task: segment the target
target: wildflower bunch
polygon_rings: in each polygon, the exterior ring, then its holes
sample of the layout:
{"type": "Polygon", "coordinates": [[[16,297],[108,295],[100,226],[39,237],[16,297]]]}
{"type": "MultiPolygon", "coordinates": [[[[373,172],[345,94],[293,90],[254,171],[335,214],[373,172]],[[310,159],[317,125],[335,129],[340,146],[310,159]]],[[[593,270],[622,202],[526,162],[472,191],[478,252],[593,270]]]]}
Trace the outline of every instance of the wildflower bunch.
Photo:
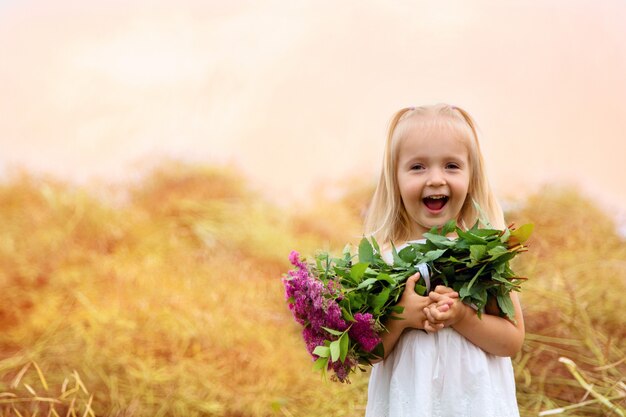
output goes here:
{"type": "Polygon", "coordinates": [[[315,361],[314,368],[325,372],[331,368],[334,372],[333,379],[349,383],[348,374],[361,365],[371,364],[371,360],[385,356],[379,334],[386,330],[384,324],[389,319],[397,319],[396,315],[402,313],[402,307],[396,305],[410,276],[424,268],[429,270],[429,277],[421,276],[414,289],[421,296],[437,285],[443,284],[457,291],[462,301],[473,306],[480,317],[489,298],[496,299],[501,315],[515,322],[513,306],[509,295],[510,291],[519,291],[522,278],[516,277],[508,262],[527,247],[523,245],[532,231],[532,225],[525,225],[516,230],[511,226],[503,230],[479,228],[477,223],[469,230],[461,230],[452,220],[440,229],[434,228],[424,235],[424,243],[411,242],[399,252],[392,244],[391,253],[393,263],[386,262],[375,239],[362,239],[355,255],[347,245],[340,258],[332,258],[326,251],[316,255],[315,262],[309,263],[302,260],[297,252],[293,251],[289,258],[294,268],[283,278],[289,307],[296,321],[304,327],[302,333],[308,351],[315,361]]]}
{"type": "Polygon", "coordinates": [[[293,251],[288,258],[295,268],[287,273],[284,283],[289,307],[296,321],[304,327],[302,333],[308,352],[315,358],[323,351],[327,360],[321,367],[321,362],[317,365],[325,370],[328,365],[328,358],[330,354],[330,342],[326,343],[330,335],[341,335],[340,340],[333,342],[333,353],[341,343],[339,361],[335,360],[332,365],[336,378],[342,382],[347,380],[349,370],[358,362],[355,355],[347,356],[346,344],[349,336],[355,342],[360,344],[366,351],[374,349],[380,342],[378,335],[373,329],[374,320],[372,315],[358,313],[354,315],[354,321],[350,326],[344,319],[338,302],[343,299],[338,282],[333,279],[322,281],[314,275],[305,262],[301,261],[297,252],[293,251]]]}

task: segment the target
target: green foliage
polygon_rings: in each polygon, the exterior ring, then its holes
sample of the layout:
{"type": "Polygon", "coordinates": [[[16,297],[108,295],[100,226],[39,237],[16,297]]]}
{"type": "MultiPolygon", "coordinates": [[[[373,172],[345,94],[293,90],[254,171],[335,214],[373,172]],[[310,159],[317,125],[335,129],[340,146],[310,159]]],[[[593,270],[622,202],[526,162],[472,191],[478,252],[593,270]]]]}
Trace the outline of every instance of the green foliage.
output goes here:
{"type": "MultiPolygon", "coordinates": [[[[477,222],[470,230],[462,230],[452,220],[440,229],[434,228],[424,235],[427,239],[422,243],[411,242],[399,252],[392,246],[394,263],[387,263],[376,240],[361,239],[357,254],[352,254],[349,246],[345,247],[340,258],[333,258],[326,252],[319,252],[309,268],[315,278],[324,283],[335,282],[337,291],[326,296],[339,305],[344,320],[349,323],[354,322],[356,313],[371,314],[374,321],[374,329],[379,332],[385,329],[384,324],[391,319],[402,319],[396,316],[402,309],[396,305],[406,286],[407,279],[418,271],[420,263],[427,266],[432,275],[429,281],[421,276],[413,290],[423,295],[440,283],[449,286],[459,293],[461,300],[477,309],[479,317],[490,298],[495,300],[503,316],[515,322],[515,312],[509,295],[512,290],[519,291],[521,279],[515,276],[509,265],[511,259],[527,249],[520,243],[529,238],[532,228],[524,227],[521,233],[511,227],[504,230],[480,229],[477,222]],[[456,234],[455,238],[447,237],[452,233],[456,234]]],[[[321,366],[340,363],[343,369],[354,371],[356,367],[345,361],[348,354],[360,364],[369,364],[377,358],[376,354],[361,348],[358,341],[349,339],[348,330],[324,328],[330,336],[312,352],[319,357],[314,367],[325,374],[327,369],[321,366]]]]}
{"type": "MultiPolygon", "coordinates": [[[[327,279],[336,279],[343,289],[339,302],[346,320],[351,321],[356,312],[371,313],[380,327],[393,315],[395,305],[403,292],[406,280],[418,271],[417,265],[421,263],[427,264],[431,273],[431,289],[440,284],[449,286],[459,293],[461,299],[468,304],[473,305],[481,314],[490,297],[495,299],[503,315],[514,321],[514,312],[509,295],[510,291],[519,291],[522,278],[516,277],[509,265],[510,260],[527,249],[523,244],[530,236],[532,225],[524,225],[518,229],[508,228],[504,230],[482,229],[477,222],[470,230],[461,230],[453,220],[440,229],[434,228],[424,235],[425,243],[410,243],[399,252],[392,246],[393,264],[387,264],[376,241],[363,238],[360,242],[357,253],[353,255],[347,247],[340,258],[333,258],[326,252],[319,253],[316,258],[317,271],[327,279]],[[447,237],[452,233],[457,234],[455,238],[447,237]],[[352,264],[352,259],[357,259],[358,263],[352,264]],[[335,273],[328,275],[329,269],[335,273]]],[[[426,291],[426,282],[422,276],[416,286],[416,291],[423,295],[426,291]]]]}

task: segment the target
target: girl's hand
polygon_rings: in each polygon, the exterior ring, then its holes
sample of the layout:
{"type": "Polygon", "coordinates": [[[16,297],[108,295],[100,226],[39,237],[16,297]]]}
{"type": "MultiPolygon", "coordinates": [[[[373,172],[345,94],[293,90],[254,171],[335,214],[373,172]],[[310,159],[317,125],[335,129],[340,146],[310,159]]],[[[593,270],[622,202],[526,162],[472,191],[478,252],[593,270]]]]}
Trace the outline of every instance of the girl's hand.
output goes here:
{"type": "MultiPolygon", "coordinates": [[[[423,329],[429,332],[435,332],[442,328],[443,324],[433,325],[428,321],[424,311],[427,307],[433,303],[430,297],[421,296],[415,292],[415,285],[421,274],[417,273],[407,279],[404,290],[397,304],[399,306],[403,307],[403,312],[394,314],[399,320],[390,319],[386,321],[385,326],[387,331],[384,331],[380,334],[383,345],[385,359],[392,351],[405,329],[410,328],[423,329]]],[[[450,307],[449,303],[443,301],[439,307],[443,311],[447,311],[450,307]]],[[[372,361],[377,362],[384,358],[378,358],[372,361]]]]}
{"type": "Polygon", "coordinates": [[[430,321],[426,310],[430,311],[430,308],[433,308],[441,313],[449,311],[450,307],[453,302],[452,300],[447,300],[438,305],[431,303],[428,307],[424,309],[424,313],[427,319],[424,322],[424,330],[428,333],[434,333],[443,328],[445,324],[442,322],[430,321]]]}
{"type": "Polygon", "coordinates": [[[459,299],[459,294],[451,288],[439,285],[435,290],[429,293],[429,298],[432,303],[423,310],[428,322],[433,326],[448,327],[452,326],[462,320],[466,316],[468,307],[459,299]]]}
{"type": "Polygon", "coordinates": [[[397,305],[404,307],[404,312],[397,315],[402,319],[401,324],[403,328],[410,328],[423,329],[427,331],[432,332],[439,330],[442,326],[431,325],[428,321],[425,312],[426,308],[433,303],[430,297],[425,296],[421,296],[415,292],[415,286],[420,276],[419,272],[407,279],[405,288],[397,305]]]}

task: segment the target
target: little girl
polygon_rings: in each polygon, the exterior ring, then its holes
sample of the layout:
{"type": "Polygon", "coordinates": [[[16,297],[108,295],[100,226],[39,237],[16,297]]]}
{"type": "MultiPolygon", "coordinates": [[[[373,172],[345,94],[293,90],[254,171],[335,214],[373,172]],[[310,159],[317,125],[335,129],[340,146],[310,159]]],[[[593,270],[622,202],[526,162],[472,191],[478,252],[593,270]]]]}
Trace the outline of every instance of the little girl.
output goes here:
{"type": "MultiPolygon", "coordinates": [[[[410,277],[398,305],[405,307],[400,320],[388,320],[387,331],[381,334],[386,358],[374,365],[370,377],[366,417],[519,417],[513,371],[510,357],[520,350],[524,337],[524,324],[519,299],[514,291],[511,296],[515,310],[516,324],[495,314],[484,314],[479,319],[474,309],[459,300],[458,294],[450,288],[439,286],[426,297],[419,296],[413,289],[420,273],[410,277]]],[[[479,217],[475,204],[481,208],[493,227],[505,228],[503,213],[488,184],[474,122],[468,113],[460,108],[447,105],[404,108],[394,115],[388,133],[382,171],[366,220],[366,232],[388,247],[392,241],[398,248],[421,238],[424,233],[453,219],[463,228],[471,227],[479,217]]]]}

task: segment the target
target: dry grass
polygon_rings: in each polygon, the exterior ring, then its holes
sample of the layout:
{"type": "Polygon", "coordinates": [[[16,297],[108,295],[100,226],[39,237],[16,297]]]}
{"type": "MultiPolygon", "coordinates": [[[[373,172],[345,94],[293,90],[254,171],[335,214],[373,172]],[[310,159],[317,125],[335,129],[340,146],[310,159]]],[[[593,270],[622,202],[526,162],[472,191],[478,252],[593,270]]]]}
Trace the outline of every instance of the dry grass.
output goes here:
{"type": "Polygon", "coordinates": [[[598,209],[571,189],[546,188],[527,200],[526,207],[513,215],[521,222],[530,220],[536,224],[536,233],[531,243],[531,250],[518,266],[519,272],[533,278],[522,295],[527,326],[526,344],[515,362],[518,379],[518,396],[527,416],[536,415],[540,412],[584,402],[585,406],[568,408],[564,416],[588,416],[623,415],[626,402],[626,360],[626,329],[624,317],[626,286],[626,243],[616,234],[614,224],[598,209]],[[610,398],[617,409],[612,409],[601,398],[610,398]],[[567,360],[558,358],[568,358],[577,366],[566,366],[567,360]]]}
{"type": "MultiPolygon", "coordinates": [[[[140,183],[121,191],[126,203],[113,206],[111,200],[97,198],[83,190],[23,173],[0,185],[0,345],[0,416],[66,415],[131,416],[362,416],[366,399],[367,375],[356,375],[351,386],[324,382],[313,371],[296,326],[287,310],[279,277],[288,268],[286,256],[292,248],[309,254],[318,248],[339,251],[346,241],[358,242],[362,212],[371,190],[361,185],[337,200],[314,195],[311,205],[287,213],[265,202],[247,187],[245,181],[226,169],[171,164],[158,169],[140,183]]],[[[515,358],[519,400],[523,415],[536,416],[539,412],[584,403],[564,411],[565,416],[619,415],[624,409],[625,333],[624,310],[626,246],[605,216],[575,192],[557,189],[539,193],[511,217],[519,223],[532,220],[537,226],[531,249],[517,266],[521,274],[531,277],[523,292],[528,335],[523,351],[515,358]],[[577,368],[558,362],[561,356],[572,360],[577,368]]]]}

